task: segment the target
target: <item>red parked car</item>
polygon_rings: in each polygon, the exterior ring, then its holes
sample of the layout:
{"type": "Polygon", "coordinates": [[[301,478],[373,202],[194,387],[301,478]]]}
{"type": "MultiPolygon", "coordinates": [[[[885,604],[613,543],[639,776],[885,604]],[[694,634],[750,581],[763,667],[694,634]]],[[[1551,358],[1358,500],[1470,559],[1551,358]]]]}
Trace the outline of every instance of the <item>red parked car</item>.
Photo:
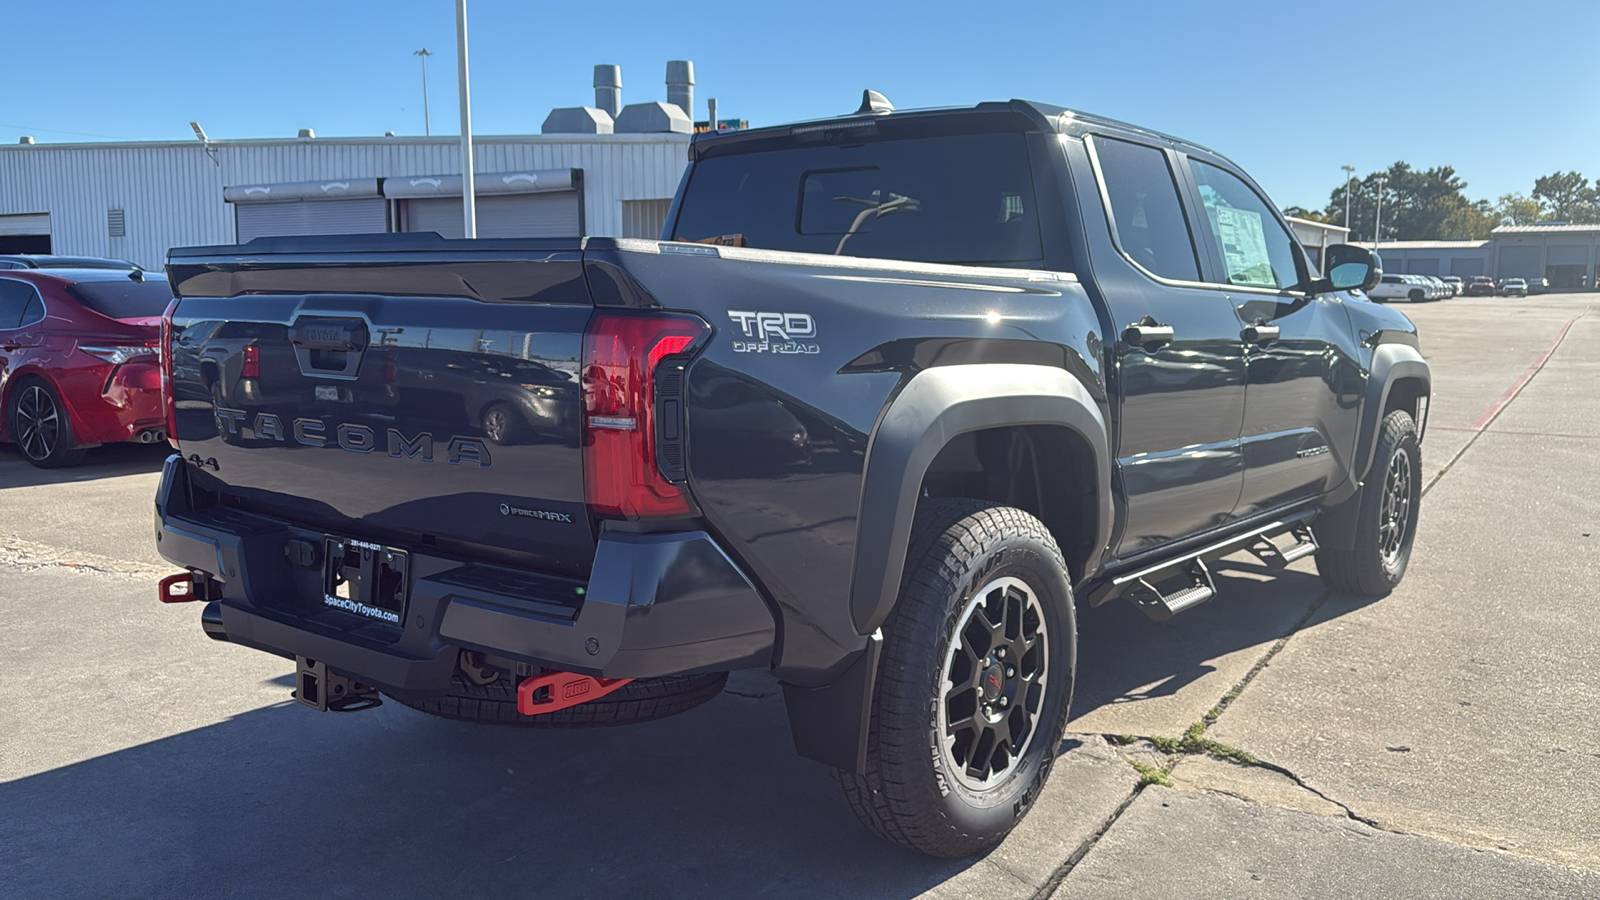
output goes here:
{"type": "Polygon", "coordinates": [[[0,436],[17,444],[27,461],[45,469],[78,463],[88,447],[116,441],[164,442],[165,418],[160,396],[160,317],[173,297],[164,275],[106,269],[17,269],[0,271],[0,407],[4,412],[0,436]]]}

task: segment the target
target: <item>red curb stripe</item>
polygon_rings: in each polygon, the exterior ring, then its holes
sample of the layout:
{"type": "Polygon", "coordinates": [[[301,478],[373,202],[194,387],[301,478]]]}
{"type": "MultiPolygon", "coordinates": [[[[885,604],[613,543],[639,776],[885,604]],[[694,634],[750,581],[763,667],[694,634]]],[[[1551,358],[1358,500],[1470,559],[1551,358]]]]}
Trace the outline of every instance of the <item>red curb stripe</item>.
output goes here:
{"type": "Polygon", "coordinates": [[[1568,320],[1555,338],[1531,366],[1469,427],[1470,431],[1479,432],[1501,412],[1539,371],[1564,339],[1571,326],[1582,314],[1568,320]]]}

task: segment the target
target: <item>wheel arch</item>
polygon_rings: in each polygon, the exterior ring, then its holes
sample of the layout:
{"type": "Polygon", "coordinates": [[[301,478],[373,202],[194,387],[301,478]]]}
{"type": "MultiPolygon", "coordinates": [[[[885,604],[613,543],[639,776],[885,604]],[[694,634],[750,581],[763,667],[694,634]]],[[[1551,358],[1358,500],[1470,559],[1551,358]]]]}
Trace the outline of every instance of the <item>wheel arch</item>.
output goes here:
{"type": "MultiPolygon", "coordinates": [[[[892,402],[875,431],[868,449],[857,526],[857,538],[851,585],[851,616],[859,634],[872,634],[887,617],[899,593],[914,516],[931,468],[937,477],[954,455],[987,443],[1028,448],[1042,477],[1026,500],[1039,508],[1029,510],[1051,526],[1053,518],[1071,546],[1063,546],[1073,575],[1081,577],[1108,542],[1112,521],[1108,432],[1103,412],[1085,385],[1065,369],[1036,365],[990,363],[930,368],[916,375],[892,402]],[[1070,462],[1049,472],[1040,465],[1039,454],[1052,448],[1068,453],[1070,462]],[[1072,499],[1089,500],[1090,511],[1072,509],[1072,499]]],[[[1030,493],[1018,491],[1019,479],[995,479],[979,499],[1005,500],[1030,493]]]]}
{"type": "Polygon", "coordinates": [[[1384,417],[1396,409],[1405,409],[1417,419],[1419,438],[1425,425],[1425,408],[1423,404],[1431,394],[1431,370],[1417,348],[1406,342],[1379,343],[1373,354],[1361,417],[1354,481],[1364,481],[1372,463],[1378,431],[1384,417]]]}
{"type": "Polygon", "coordinates": [[[81,419],[78,410],[67,397],[61,386],[47,369],[34,365],[25,365],[10,373],[0,385],[0,432],[7,440],[11,440],[11,404],[17,389],[33,380],[41,381],[47,386],[63,407],[75,434],[80,430],[81,419]]]}

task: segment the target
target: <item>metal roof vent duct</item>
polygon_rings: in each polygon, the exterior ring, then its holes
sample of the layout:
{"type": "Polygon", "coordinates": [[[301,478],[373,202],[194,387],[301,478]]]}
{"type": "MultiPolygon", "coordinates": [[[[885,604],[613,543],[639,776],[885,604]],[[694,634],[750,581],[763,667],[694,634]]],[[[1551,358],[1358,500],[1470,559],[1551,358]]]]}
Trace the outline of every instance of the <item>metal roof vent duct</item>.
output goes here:
{"type": "Polygon", "coordinates": [[[298,139],[303,140],[310,140],[315,139],[315,134],[313,129],[309,128],[303,128],[298,130],[298,139]]]}
{"type": "Polygon", "coordinates": [[[595,107],[607,113],[612,120],[620,114],[622,81],[620,65],[595,65],[593,71],[593,84],[595,91],[595,107]]]}
{"type": "Polygon", "coordinates": [[[694,113],[694,74],[692,61],[682,60],[674,60],[667,63],[666,68],[667,102],[678,106],[692,120],[694,113]]]}
{"type": "Polygon", "coordinates": [[[652,102],[631,104],[624,108],[614,123],[614,133],[674,133],[689,134],[693,132],[693,123],[676,104],[653,101],[652,102]]]}
{"type": "Polygon", "coordinates": [[[588,107],[560,108],[552,110],[542,124],[541,133],[548,134],[611,134],[614,130],[613,117],[604,110],[588,107]]]}
{"type": "Polygon", "coordinates": [[[20,137],[19,142],[20,145],[33,145],[35,141],[32,135],[25,135],[20,137]]]}

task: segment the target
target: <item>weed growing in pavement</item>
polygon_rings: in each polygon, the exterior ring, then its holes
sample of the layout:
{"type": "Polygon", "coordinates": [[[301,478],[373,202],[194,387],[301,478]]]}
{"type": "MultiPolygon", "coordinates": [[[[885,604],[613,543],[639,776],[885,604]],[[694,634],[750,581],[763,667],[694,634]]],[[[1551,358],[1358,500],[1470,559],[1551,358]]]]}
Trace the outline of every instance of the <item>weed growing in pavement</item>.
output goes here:
{"type": "Polygon", "coordinates": [[[1172,787],[1173,783],[1166,770],[1135,760],[1130,760],[1130,763],[1140,775],[1139,786],[1156,785],[1172,787]]]}

